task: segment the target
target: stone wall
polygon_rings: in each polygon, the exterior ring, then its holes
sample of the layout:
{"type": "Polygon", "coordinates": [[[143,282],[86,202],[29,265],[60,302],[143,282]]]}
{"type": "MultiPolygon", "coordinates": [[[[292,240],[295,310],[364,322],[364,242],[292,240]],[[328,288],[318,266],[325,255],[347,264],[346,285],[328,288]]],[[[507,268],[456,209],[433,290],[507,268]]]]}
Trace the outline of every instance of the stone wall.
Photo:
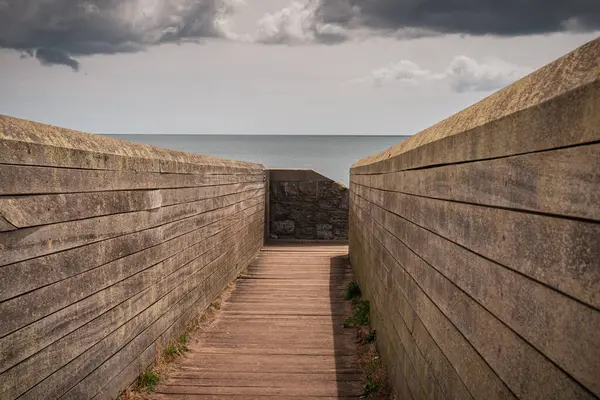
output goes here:
{"type": "Polygon", "coordinates": [[[600,171],[600,39],[597,39],[448,119],[379,154],[361,160],[351,169],[350,220],[350,259],[364,295],[370,300],[379,349],[401,399],[591,399],[600,396],[600,171]]]}
{"type": "Polygon", "coordinates": [[[304,240],[348,240],[348,189],[341,184],[323,176],[313,170],[291,169],[273,169],[268,171],[269,177],[269,239],[304,240]]]}
{"type": "Polygon", "coordinates": [[[263,244],[265,196],[264,170],[262,165],[216,159],[126,142],[0,116],[0,399],[114,398],[154,361],[157,350],[179,335],[190,321],[210,303],[254,256],[263,244]]]}

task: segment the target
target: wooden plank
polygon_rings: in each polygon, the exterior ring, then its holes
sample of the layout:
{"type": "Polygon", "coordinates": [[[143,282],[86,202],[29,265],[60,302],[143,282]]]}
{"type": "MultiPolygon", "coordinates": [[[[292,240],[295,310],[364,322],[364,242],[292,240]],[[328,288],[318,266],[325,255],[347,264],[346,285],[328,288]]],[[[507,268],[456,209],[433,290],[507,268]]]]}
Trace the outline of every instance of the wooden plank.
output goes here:
{"type": "MultiPolygon", "coordinates": [[[[138,368],[137,373],[132,372],[132,364],[135,368],[140,362],[143,366],[145,353],[135,359],[126,369],[121,372],[114,378],[100,391],[94,396],[93,400],[104,399],[114,399],[127,387],[135,381],[140,371],[142,371],[146,368],[138,368]]],[[[194,303],[170,328],[166,330],[154,344],[162,341],[161,346],[164,348],[165,343],[175,338],[179,337],[180,332],[185,329],[188,323],[192,320],[199,314],[199,310],[203,310],[206,306],[203,302],[202,297],[194,303]]],[[[232,281],[254,256],[259,250],[263,243],[263,239],[259,234],[254,241],[254,245],[244,246],[245,252],[242,258],[228,274],[222,277],[220,281],[216,283],[216,287],[224,288],[228,283],[232,281]]]]}
{"type": "MultiPolygon", "coordinates": [[[[199,254],[237,230],[241,224],[245,225],[260,221],[260,211],[238,223],[230,224],[182,249],[175,248],[176,252],[168,253],[158,251],[139,253],[140,257],[133,259],[126,257],[108,264],[103,268],[93,270],[88,274],[77,275],[74,279],[62,281],[55,285],[45,287],[39,290],[1,304],[2,315],[12,316],[8,325],[2,328],[5,333],[16,326],[21,326],[60,309],[59,314],[41,320],[16,333],[17,341],[10,336],[0,339],[0,351],[6,355],[0,364],[0,372],[20,360],[34,353],[65,333],[64,329],[75,329],[103,311],[102,303],[106,309],[120,300],[114,293],[110,298],[110,303],[105,304],[107,297],[101,291],[115,284],[140,290],[143,288],[127,283],[128,277],[141,278],[133,276],[144,269],[162,262],[165,271],[172,265],[183,265],[191,261],[199,254]],[[43,339],[37,339],[33,346],[28,340],[33,340],[35,335],[40,335],[43,339]],[[33,309],[30,313],[19,313],[24,308],[33,309]],[[83,303],[73,304],[95,293],[95,295],[86,299],[83,303]],[[57,299],[62,293],[64,297],[62,301],[57,299]],[[64,321],[77,322],[68,325],[64,321]],[[20,358],[14,359],[17,354],[20,358]],[[105,300],[99,302],[98,298],[105,300]]],[[[175,247],[166,245],[170,249],[175,247]]]]}
{"type": "MultiPolygon", "coordinates": [[[[226,395],[220,394],[216,395],[212,394],[180,394],[176,396],[178,400],[264,400],[265,396],[263,395],[226,395]]],[[[297,396],[293,395],[291,396],[285,396],[285,400],[351,400],[356,399],[356,396],[349,397],[341,396],[307,396],[303,395],[297,396]]],[[[153,395],[153,400],[159,400],[172,399],[174,395],[157,393],[153,395]]]]}
{"type": "MultiPolygon", "coordinates": [[[[84,365],[91,372],[101,357],[108,357],[110,348],[118,349],[124,343],[133,338],[153,320],[157,318],[169,307],[176,303],[184,293],[201,283],[210,271],[202,268],[206,261],[223,257],[224,251],[237,243],[232,235],[232,239],[221,242],[218,246],[196,260],[177,270],[158,286],[154,286],[128,300],[109,312],[85,325],[81,328],[2,374],[2,378],[8,381],[19,380],[18,384],[8,389],[7,397],[13,398],[43,379],[45,389],[41,393],[52,393],[49,388],[56,391],[69,384],[77,375],[74,371],[66,372],[60,369],[62,375],[53,374],[53,379],[44,379],[51,372],[75,358],[76,362],[67,364],[75,367],[78,374],[85,373],[84,365]],[[93,355],[85,356],[78,355],[90,347],[94,348],[93,355]],[[147,309],[145,308],[157,300],[159,301],[147,309]],[[127,321],[126,325],[120,325],[127,321]]],[[[164,262],[161,268],[157,268],[156,272],[161,276],[173,270],[177,265],[169,266],[164,262]]],[[[33,392],[27,394],[24,398],[39,398],[39,393],[34,396],[33,392]]]]}
{"type": "Polygon", "coordinates": [[[20,228],[49,224],[106,215],[156,209],[161,206],[161,198],[159,190],[151,190],[147,191],[126,191],[70,194],[22,196],[10,197],[0,197],[0,212],[8,218],[12,224],[20,228]]]}
{"type": "Polygon", "coordinates": [[[102,399],[111,400],[118,399],[122,392],[131,385],[135,383],[141,372],[146,370],[154,363],[159,350],[158,347],[157,342],[154,342],[149,346],[134,360],[114,378],[107,383],[92,399],[97,400],[102,399]]]}
{"type": "MultiPolygon", "coordinates": [[[[434,373],[435,379],[443,389],[445,396],[431,397],[426,398],[468,399],[472,397],[454,368],[429,334],[407,300],[403,292],[392,279],[389,272],[381,261],[368,259],[365,257],[372,255],[371,251],[362,249],[364,243],[358,242],[354,248],[359,248],[353,255],[353,265],[360,276],[359,281],[361,285],[363,296],[371,300],[372,322],[373,328],[377,330],[378,348],[383,357],[386,353],[393,352],[383,359],[395,380],[395,386],[403,397],[411,396],[407,381],[415,378],[410,373],[405,362],[400,361],[397,349],[399,338],[407,349],[412,349],[411,339],[417,343],[418,352],[422,352],[428,360],[429,367],[434,373]],[[403,319],[412,336],[407,339],[399,334],[396,323],[398,319],[403,319]],[[392,322],[390,327],[388,321],[392,322]],[[385,298],[385,302],[380,299],[385,298]]],[[[426,388],[434,384],[426,378],[420,380],[426,388]]],[[[422,376],[428,373],[417,368],[417,373],[422,376]]]]}
{"type": "Polygon", "coordinates": [[[600,140],[600,81],[600,39],[595,39],[537,71],[460,112],[419,133],[395,146],[378,154],[367,157],[354,164],[351,174],[373,174],[500,157],[546,150],[588,143],[600,140]]]}
{"type": "MultiPolygon", "coordinates": [[[[110,333],[117,325],[113,327],[113,323],[120,324],[133,317],[147,306],[172,290],[189,272],[190,266],[175,273],[156,286],[151,286],[134,296],[121,306],[114,309],[78,329],[77,324],[73,333],[66,336],[17,365],[3,374],[2,378],[8,381],[15,376],[21,376],[22,386],[20,390],[24,390],[43,379],[90,347],[110,333]],[[123,321],[117,319],[119,311],[122,315],[123,321]],[[129,309],[122,309],[128,305],[129,309]],[[38,364],[43,360],[45,364],[38,364]]],[[[205,257],[215,256],[215,251],[211,251],[205,257]]],[[[157,274],[162,272],[158,265],[157,274]]],[[[173,271],[164,271],[168,273],[173,271]]]]}
{"type": "Polygon", "coordinates": [[[8,221],[1,215],[0,216],[0,232],[12,231],[13,230],[17,229],[17,227],[16,227],[8,221]]]}
{"type": "MultiPolygon", "coordinates": [[[[81,301],[73,304],[10,335],[0,339],[0,352],[6,356],[2,360],[0,372],[33,355],[47,346],[96,318],[95,324],[100,324],[110,316],[102,314],[108,311],[115,313],[113,307],[139,293],[145,301],[149,301],[160,291],[156,288],[149,293],[147,289],[159,284],[168,285],[171,281],[163,282],[162,277],[171,273],[177,273],[168,279],[174,279],[188,271],[195,265],[199,265],[216,251],[216,246],[223,241],[232,241],[239,226],[233,226],[209,238],[190,249],[167,259],[129,278],[124,280],[81,301]],[[185,265],[185,269],[178,269],[185,265]]],[[[142,300],[137,300],[133,303],[139,308],[142,300]]],[[[61,357],[66,357],[69,352],[61,352],[61,357]]],[[[70,347],[71,351],[78,350],[76,346],[70,347]]],[[[94,338],[84,335],[88,341],[94,338]]],[[[127,312],[135,312],[134,307],[127,312]]],[[[85,342],[78,345],[83,346],[85,342]]],[[[251,224],[257,222],[247,222],[251,224]]]]}
{"type": "MultiPolygon", "coordinates": [[[[200,283],[190,290],[174,305],[143,332],[107,360],[101,368],[97,368],[60,398],[69,399],[91,398],[116,377],[126,365],[134,361],[146,346],[155,341],[171,326],[177,323],[177,319],[193,307],[196,314],[205,308],[209,303],[226,285],[227,281],[220,280],[223,276],[227,276],[228,271],[236,262],[239,258],[238,251],[244,245],[251,232],[241,240],[237,241],[224,253],[203,270],[204,277],[200,283]]],[[[91,362],[96,364],[97,360],[91,362]]]]}
{"type": "Polygon", "coordinates": [[[235,383],[240,382],[245,382],[255,381],[250,385],[257,386],[264,386],[270,383],[275,385],[284,384],[287,380],[291,381],[310,382],[328,382],[345,381],[350,382],[363,380],[359,373],[352,374],[352,373],[340,375],[326,375],[313,373],[301,374],[273,374],[262,372],[248,372],[232,373],[216,371],[212,372],[207,372],[200,375],[178,371],[173,371],[167,379],[187,379],[196,381],[219,382],[226,382],[230,378],[235,378],[235,383]]]}
{"type": "MultiPolygon", "coordinates": [[[[123,390],[135,381],[141,371],[145,370],[149,360],[154,361],[154,356],[156,351],[155,347],[161,339],[167,342],[173,338],[178,336],[188,323],[198,315],[206,306],[204,299],[201,297],[180,316],[178,320],[168,329],[140,355],[135,358],[123,371],[114,370],[112,379],[106,377],[104,381],[105,385],[99,390],[93,398],[94,400],[107,399],[116,399],[123,390]]],[[[230,282],[238,271],[242,269],[245,261],[240,261],[233,270],[234,274],[227,275],[214,285],[223,288],[230,282]]],[[[249,253],[247,251],[245,259],[249,253]]],[[[252,248],[250,252],[254,253],[252,248]]]]}
{"type": "MultiPolygon", "coordinates": [[[[354,268],[359,269],[367,268],[374,263],[384,264],[392,274],[395,289],[402,291],[426,328],[431,336],[454,367],[460,377],[474,398],[501,399],[516,398],[508,388],[448,318],[441,312],[437,306],[419,287],[381,244],[370,234],[369,230],[365,227],[366,232],[360,231],[356,232],[360,240],[356,242],[361,244],[360,250],[368,262],[354,268]]],[[[360,284],[364,284],[361,279],[360,284]]]]}
{"type": "Polygon", "coordinates": [[[20,294],[92,269],[107,263],[161,243],[215,222],[221,219],[232,218],[238,212],[255,212],[263,202],[261,196],[248,202],[249,206],[245,208],[234,208],[229,214],[225,211],[219,210],[178,221],[172,222],[142,231],[123,235],[117,237],[56,253],[8,265],[0,268],[0,301],[14,297],[20,294]]]}
{"type": "MultiPolygon", "coordinates": [[[[397,345],[394,341],[388,340],[393,336],[386,333],[386,328],[382,323],[382,318],[375,318],[372,322],[372,327],[378,334],[378,343],[377,348],[383,363],[386,365],[389,381],[395,392],[396,398],[410,400],[414,399],[405,375],[402,370],[408,366],[402,365],[398,362],[399,358],[396,351],[397,345]]],[[[375,314],[375,310],[372,312],[375,314]]]]}
{"type": "Polygon", "coordinates": [[[155,209],[160,207],[184,203],[261,189],[260,185],[252,183],[235,184],[183,189],[177,189],[95,192],[91,193],[75,193],[48,195],[14,196],[0,197],[0,212],[17,227],[21,228],[75,220],[107,215],[137,211],[155,209]]]}
{"type": "Polygon", "coordinates": [[[425,393],[425,398],[438,399],[442,398],[451,399],[472,399],[471,395],[448,360],[443,354],[424,327],[402,292],[396,289],[389,274],[383,265],[379,268],[373,268],[370,281],[374,289],[369,291],[368,297],[372,302],[373,309],[380,314],[379,320],[381,324],[386,326],[389,333],[385,336],[394,343],[399,339],[403,348],[404,362],[404,371],[409,365],[413,367],[419,382],[425,393]],[[387,274],[387,285],[377,274],[387,274]],[[416,325],[423,329],[415,329],[416,325]],[[422,350],[419,346],[430,352],[422,350]],[[402,312],[397,311],[402,308],[402,312]]]}
{"type": "Polygon", "coordinates": [[[373,189],[353,184],[353,193],[420,226],[485,257],[556,289],[600,310],[600,269],[596,267],[600,258],[600,224],[576,220],[557,218],[547,216],[425,198],[373,189]]]}
{"type": "Polygon", "coordinates": [[[253,355],[221,354],[218,358],[211,355],[199,354],[194,353],[179,362],[178,366],[195,370],[196,371],[244,371],[250,368],[255,371],[286,372],[314,372],[320,370],[351,369],[356,365],[357,361],[356,355],[339,357],[323,356],[297,356],[293,357],[289,355],[253,355]]]}
{"type": "MultiPolygon", "coordinates": [[[[386,339],[390,347],[400,340],[416,370],[419,379],[427,394],[427,398],[468,399],[472,397],[452,365],[428,332],[405,296],[392,279],[390,272],[386,269],[384,264],[374,261],[355,259],[354,265],[361,273],[361,286],[364,296],[372,301],[371,311],[380,314],[379,318],[375,317],[371,320],[383,326],[378,331],[379,349],[386,339]],[[444,395],[439,394],[438,384],[444,395]]],[[[398,356],[392,356],[385,365],[389,368],[399,368],[398,356]]],[[[396,379],[405,380],[406,366],[402,365],[403,372],[396,379]]],[[[398,387],[407,383],[397,382],[398,387]]],[[[359,258],[364,253],[358,250],[359,258]]]]}
{"type": "Polygon", "coordinates": [[[260,205],[256,205],[218,221],[141,251],[115,260],[103,265],[65,279],[0,303],[0,313],[7,316],[11,323],[0,328],[0,336],[15,329],[98,291],[138,272],[142,269],[185,251],[192,253],[197,244],[210,237],[235,224],[245,223],[260,218],[256,213],[261,211],[260,205]],[[20,311],[25,307],[30,311],[25,314],[20,311]]]}
{"type": "Polygon", "coordinates": [[[123,170],[115,171],[25,166],[0,164],[0,180],[3,184],[0,188],[0,195],[46,194],[55,193],[71,193],[146,189],[177,188],[187,188],[251,182],[262,182],[263,174],[212,175],[208,174],[202,175],[140,172],[123,170]]]}
{"type": "MultiPolygon", "coordinates": [[[[373,318],[372,324],[372,328],[376,330],[378,334],[378,348],[385,348],[383,353],[386,361],[395,367],[392,373],[394,385],[399,389],[402,398],[408,398],[423,399],[427,398],[423,388],[416,374],[414,367],[411,363],[408,358],[403,344],[398,341],[393,339],[386,341],[386,338],[395,338],[395,336],[389,332],[389,327],[382,318],[373,318]]],[[[375,310],[371,315],[376,315],[375,310]]]]}
{"type": "MultiPolygon", "coordinates": [[[[387,311],[391,307],[396,306],[394,299],[390,298],[386,308],[378,308],[377,303],[377,297],[374,297],[379,289],[377,289],[377,279],[372,279],[373,271],[376,268],[384,270],[379,260],[372,262],[366,258],[368,250],[365,250],[361,247],[363,243],[358,242],[354,249],[358,248],[357,252],[361,256],[355,256],[354,265],[364,296],[372,301],[371,311],[372,315],[371,321],[373,329],[376,329],[378,334],[378,348],[384,362],[388,368],[389,375],[400,398],[414,398],[407,381],[412,377],[406,362],[400,362],[400,358],[398,345],[400,339],[397,332],[385,322],[389,318],[388,314],[394,311],[387,311]]],[[[442,384],[453,376],[444,376],[437,375],[436,378],[442,384]]],[[[453,393],[446,391],[444,398],[452,398],[453,393]]],[[[402,292],[394,287],[385,292],[402,292]]],[[[464,398],[470,398],[463,384],[463,391],[467,394],[464,398]]],[[[455,370],[451,367],[454,375],[458,376],[455,370]]],[[[462,383],[458,377],[458,382],[462,383]]]]}
{"type": "Polygon", "coordinates": [[[244,379],[236,377],[235,379],[206,379],[184,378],[169,378],[163,382],[165,386],[219,387],[234,387],[239,388],[243,387],[264,388],[268,388],[275,387],[284,388],[288,385],[295,387],[296,390],[301,389],[311,382],[319,391],[328,390],[335,390],[339,387],[342,392],[350,388],[353,392],[362,390],[363,385],[359,379],[346,380],[318,379],[314,379],[315,375],[309,373],[307,374],[287,374],[288,380],[283,382],[278,374],[269,378],[269,374],[265,374],[266,379],[258,380],[254,378],[250,378],[244,379]],[[308,381],[312,376],[313,382],[308,381]],[[307,378],[303,375],[309,375],[307,378]]]}
{"type": "Polygon", "coordinates": [[[187,382],[168,383],[159,386],[158,393],[171,395],[172,397],[186,395],[211,395],[224,396],[228,395],[251,396],[257,396],[285,398],[289,396],[314,396],[319,398],[324,397],[342,398],[360,391],[362,386],[361,382],[341,383],[336,382],[325,384],[317,384],[308,385],[301,383],[297,383],[287,382],[284,388],[275,385],[265,386],[214,386],[194,385],[187,382]]]}
{"type": "Polygon", "coordinates": [[[242,205],[244,200],[248,200],[260,194],[250,191],[217,198],[202,200],[195,202],[163,207],[153,210],[142,211],[104,216],[37,227],[26,228],[0,234],[0,266],[72,248],[169,223],[175,221],[184,219],[217,209],[222,209],[222,212],[228,212],[242,205]]]}
{"type": "Polygon", "coordinates": [[[437,235],[361,199],[357,197],[353,202],[364,210],[357,210],[358,215],[365,213],[377,221],[403,244],[470,296],[567,372],[590,388],[596,384],[596,378],[600,373],[600,350],[596,349],[597,333],[600,329],[600,312],[573,299],[473,253],[437,235]]]}
{"type": "Polygon", "coordinates": [[[539,212],[596,220],[600,220],[600,143],[583,146],[461,164],[375,175],[351,175],[351,181],[359,185],[379,189],[455,201],[539,212]]]}
{"type": "MultiPolygon", "coordinates": [[[[138,356],[140,348],[155,340],[176,321],[176,318],[190,308],[190,303],[200,295],[200,302],[198,310],[204,309],[209,303],[215,291],[201,285],[201,288],[190,292],[177,304],[170,311],[165,314],[145,332],[139,335],[130,343],[113,356],[107,360],[103,368],[97,369],[80,382],[63,397],[67,399],[91,398],[108,383],[111,382],[120,370],[129,360],[134,359],[138,356]]],[[[224,258],[218,258],[221,260],[219,270],[225,269],[223,263],[228,261],[224,258]]],[[[211,277],[218,276],[212,273],[211,277]]]]}
{"type": "Polygon", "coordinates": [[[264,184],[260,181],[256,182],[248,182],[197,187],[187,188],[165,189],[159,189],[161,196],[163,206],[191,202],[209,198],[220,197],[227,195],[254,190],[259,191],[262,189],[264,192],[264,184]]]}
{"type": "MultiPolygon", "coordinates": [[[[557,393],[561,393],[562,398],[594,398],[589,392],[511,330],[494,316],[460,290],[450,281],[426,263],[401,242],[380,226],[365,213],[359,216],[377,240],[395,259],[418,285],[421,290],[428,296],[459,330],[518,397],[537,397],[541,399],[548,398],[557,393]]],[[[354,210],[360,215],[360,210],[354,210]]]]}
{"type": "MultiPolygon", "coordinates": [[[[374,329],[383,336],[391,339],[387,344],[388,350],[398,366],[405,380],[412,397],[420,399],[432,398],[443,398],[439,385],[428,376],[427,371],[422,371],[414,358],[412,360],[409,354],[410,349],[407,343],[397,339],[398,335],[387,317],[384,319],[374,311],[372,314],[374,322],[372,324],[374,329]]],[[[377,295],[374,291],[370,301],[375,304],[377,295]]],[[[383,340],[380,346],[384,345],[383,340]]]]}

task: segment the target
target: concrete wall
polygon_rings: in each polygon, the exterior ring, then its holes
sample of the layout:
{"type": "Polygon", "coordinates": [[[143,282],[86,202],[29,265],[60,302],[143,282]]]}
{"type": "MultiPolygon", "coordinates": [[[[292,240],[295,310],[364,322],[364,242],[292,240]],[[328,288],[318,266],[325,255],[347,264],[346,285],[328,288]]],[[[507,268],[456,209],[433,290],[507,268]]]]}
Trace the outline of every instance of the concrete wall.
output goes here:
{"type": "Polygon", "coordinates": [[[269,177],[269,231],[268,235],[269,239],[302,240],[348,240],[348,188],[310,169],[269,169],[268,173],[269,177]]]}
{"type": "Polygon", "coordinates": [[[350,220],[350,259],[364,294],[370,301],[380,351],[391,372],[392,379],[401,399],[591,399],[600,396],[600,43],[599,38],[448,119],[383,152],[360,161],[351,169],[350,220]]]}
{"type": "Polygon", "coordinates": [[[157,350],[185,329],[187,323],[207,306],[253,257],[263,243],[265,186],[262,165],[210,158],[121,141],[6,117],[0,118],[0,399],[112,399],[153,362],[157,350]]]}

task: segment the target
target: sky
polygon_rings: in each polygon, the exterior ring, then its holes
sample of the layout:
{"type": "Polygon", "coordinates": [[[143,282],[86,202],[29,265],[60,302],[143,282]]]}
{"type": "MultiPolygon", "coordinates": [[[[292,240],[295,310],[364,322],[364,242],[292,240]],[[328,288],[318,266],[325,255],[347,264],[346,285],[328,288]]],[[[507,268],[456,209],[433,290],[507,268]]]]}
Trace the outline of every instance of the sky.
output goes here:
{"type": "Polygon", "coordinates": [[[0,0],[0,113],[94,133],[327,134],[339,135],[362,134],[410,135],[419,132],[600,35],[600,0],[591,0],[249,0],[0,0]]]}

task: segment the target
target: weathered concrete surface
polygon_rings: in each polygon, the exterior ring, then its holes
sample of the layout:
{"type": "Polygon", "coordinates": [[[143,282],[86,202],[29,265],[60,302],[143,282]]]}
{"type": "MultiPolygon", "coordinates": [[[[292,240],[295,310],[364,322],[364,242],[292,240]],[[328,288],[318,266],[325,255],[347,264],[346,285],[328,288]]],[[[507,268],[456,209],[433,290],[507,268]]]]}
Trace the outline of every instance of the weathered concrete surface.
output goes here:
{"type": "Polygon", "coordinates": [[[268,169],[269,179],[269,239],[314,240],[348,240],[348,188],[312,170],[298,169],[268,169]]]}
{"type": "Polygon", "coordinates": [[[0,116],[0,399],[113,399],[153,362],[156,348],[177,337],[190,321],[210,303],[257,253],[264,242],[265,187],[263,166],[257,164],[217,159],[106,138],[7,117],[0,116]]]}
{"type": "Polygon", "coordinates": [[[357,162],[351,170],[350,201],[350,258],[364,295],[371,300],[380,351],[389,368],[397,390],[402,398],[472,398],[591,399],[600,396],[600,247],[600,146],[600,39],[597,39],[469,108],[383,152],[357,162]]]}
{"type": "Polygon", "coordinates": [[[262,166],[254,163],[221,159],[120,140],[110,138],[6,116],[0,115],[0,163],[11,164],[113,170],[128,170],[149,172],[207,174],[206,166],[211,166],[211,172],[232,173],[239,172],[246,173],[251,172],[262,173],[262,166]]]}
{"type": "Polygon", "coordinates": [[[343,328],[344,317],[350,314],[349,304],[343,300],[344,286],[350,279],[346,245],[290,244],[267,245],[250,264],[247,275],[237,281],[236,288],[223,307],[214,323],[190,344],[190,350],[157,389],[152,399],[176,399],[187,398],[202,399],[315,398],[323,399],[358,398],[364,391],[356,354],[355,335],[343,328]]]}

